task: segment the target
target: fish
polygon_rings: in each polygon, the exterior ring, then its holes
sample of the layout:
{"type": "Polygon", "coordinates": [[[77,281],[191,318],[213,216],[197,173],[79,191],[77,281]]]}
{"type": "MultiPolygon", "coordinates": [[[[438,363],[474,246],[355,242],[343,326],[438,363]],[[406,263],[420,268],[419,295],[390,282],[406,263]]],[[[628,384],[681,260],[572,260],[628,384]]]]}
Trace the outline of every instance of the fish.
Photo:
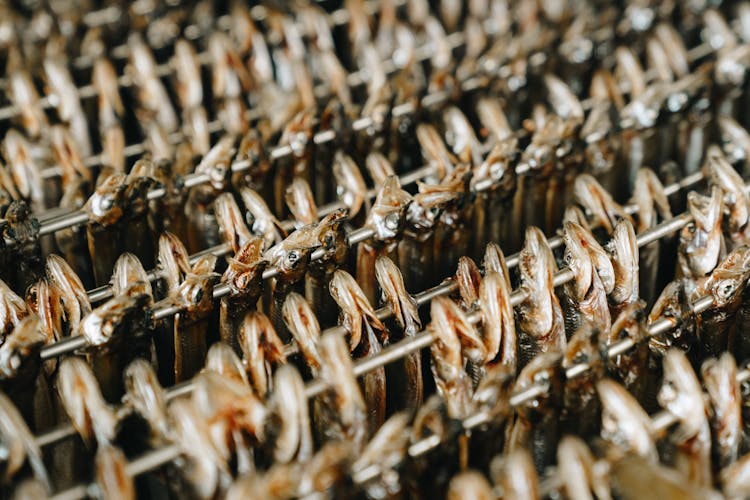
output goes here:
{"type": "Polygon", "coordinates": [[[35,387],[42,365],[39,355],[41,347],[47,343],[47,337],[44,332],[39,318],[35,315],[29,315],[19,322],[0,347],[0,388],[11,398],[25,418],[30,422],[42,427],[46,419],[41,413],[43,409],[48,408],[47,394],[43,391],[29,390],[35,387]]]}
{"type": "Polygon", "coordinates": [[[220,338],[237,350],[239,348],[238,337],[240,333],[240,325],[247,313],[255,308],[264,290],[263,272],[267,267],[268,263],[262,257],[262,239],[252,236],[248,241],[238,248],[234,256],[227,259],[227,267],[220,280],[230,286],[230,293],[221,299],[219,313],[219,330],[220,338]]]}
{"type": "Polygon", "coordinates": [[[285,300],[289,293],[300,288],[299,284],[304,278],[310,263],[312,252],[320,245],[316,226],[305,226],[292,233],[281,242],[264,251],[262,258],[278,271],[277,276],[268,281],[265,289],[268,293],[268,306],[267,310],[276,330],[285,342],[288,338],[288,333],[280,315],[285,300]]]}
{"type": "Polygon", "coordinates": [[[711,461],[711,432],[706,411],[704,397],[700,383],[685,354],[677,349],[669,349],[663,360],[663,380],[657,396],[659,404],[677,420],[677,428],[670,433],[669,438],[676,447],[675,468],[683,473],[688,481],[698,487],[709,488],[712,484],[711,461]]]}
{"type": "Polygon", "coordinates": [[[689,482],[683,474],[672,468],[659,464],[654,464],[640,457],[634,456],[613,463],[611,474],[614,493],[626,499],[633,499],[642,498],[645,485],[648,485],[648,495],[652,492],[661,498],[678,499],[696,499],[703,498],[718,499],[722,496],[710,488],[697,486],[689,482]]]}
{"type": "Polygon", "coordinates": [[[245,316],[239,329],[238,340],[243,356],[243,362],[250,376],[249,378],[256,394],[262,398],[267,397],[272,388],[272,365],[284,364],[286,360],[284,345],[276,333],[268,317],[257,311],[249,311],[245,316]]]}
{"type": "Polygon", "coordinates": [[[120,238],[120,230],[119,226],[124,214],[125,174],[114,174],[100,181],[95,192],[87,201],[84,207],[89,216],[89,222],[87,226],[87,234],[90,258],[93,265],[93,271],[96,284],[101,285],[106,282],[117,258],[121,252],[123,242],[120,238]]]}
{"type": "Polygon", "coordinates": [[[114,408],[108,405],[101,393],[95,377],[91,369],[80,357],[68,357],[61,362],[58,374],[57,386],[63,406],[70,419],[72,425],[87,445],[93,446],[94,442],[100,445],[105,445],[114,441],[118,428],[118,418],[114,408]]]}
{"type": "Polygon", "coordinates": [[[355,452],[362,452],[368,437],[367,421],[368,416],[364,398],[354,375],[352,362],[347,344],[343,336],[330,332],[320,336],[321,376],[329,387],[321,396],[322,401],[321,410],[316,416],[316,425],[319,434],[319,438],[323,441],[335,441],[344,440],[349,442],[355,452]]]}
{"type": "MultiPolygon", "coordinates": [[[[333,272],[329,288],[331,295],[341,310],[339,323],[348,333],[350,350],[355,358],[367,358],[378,354],[389,340],[389,333],[366,298],[353,277],[345,271],[339,269],[333,272]]],[[[367,373],[364,377],[363,384],[364,388],[363,393],[368,411],[368,426],[371,436],[382,425],[385,419],[386,401],[386,375],[384,367],[380,367],[367,373]]]]}
{"type": "Polygon", "coordinates": [[[51,493],[52,485],[48,470],[43,460],[42,453],[19,411],[5,394],[0,393],[0,433],[7,453],[1,478],[4,484],[10,481],[16,475],[26,462],[30,465],[35,479],[41,484],[44,494],[51,493]]]}
{"type": "MultiPolygon", "coordinates": [[[[616,274],[610,255],[603,249],[588,230],[574,222],[566,222],[564,226],[563,239],[565,246],[564,261],[574,274],[574,280],[564,288],[566,292],[563,296],[564,309],[566,310],[566,331],[575,331],[587,322],[594,328],[604,332],[611,328],[611,317],[607,296],[614,291],[616,278],[624,272],[616,274]]],[[[617,261],[623,267],[627,267],[627,262],[617,261]]]]}
{"type": "Polygon", "coordinates": [[[369,469],[377,467],[378,471],[376,478],[359,485],[364,491],[373,494],[383,490],[397,494],[402,488],[400,477],[398,471],[407,453],[409,438],[409,431],[408,426],[410,418],[406,412],[398,412],[389,417],[372,437],[361,453],[353,462],[350,467],[350,474],[355,480],[369,469]]]}
{"type": "Polygon", "coordinates": [[[328,289],[336,269],[346,265],[349,254],[349,247],[345,227],[349,219],[349,213],[347,209],[339,209],[328,214],[315,225],[316,238],[319,244],[317,251],[323,251],[321,256],[310,262],[305,278],[305,295],[322,324],[323,328],[334,325],[337,315],[337,306],[328,289]]]}
{"type": "MultiPolygon", "coordinates": [[[[671,208],[663,186],[655,172],[644,168],[637,171],[631,202],[638,208],[633,229],[639,234],[654,227],[658,224],[672,218],[671,208]]],[[[663,261],[670,256],[671,250],[669,244],[661,240],[647,244],[639,250],[640,286],[640,295],[647,304],[651,305],[657,296],[657,290],[662,289],[666,284],[664,279],[673,279],[666,273],[661,271],[663,261]]]]}
{"type": "Polygon", "coordinates": [[[244,363],[231,347],[225,343],[220,341],[211,345],[207,353],[205,363],[202,372],[212,372],[239,383],[246,386],[250,385],[244,363]]]}
{"type": "Polygon", "coordinates": [[[745,185],[742,178],[717,147],[711,146],[706,154],[705,170],[707,171],[710,184],[719,187],[724,194],[724,210],[726,214],[722,221],[722,228],[726,234],[726,244],[729,251],[740,245],[746,244],[745,234],[750,216],[748,205],[749,200],[745,190],[745,185]]]}
{"type": "Polygon", "coordinates": [[[468,496],[477,500],[489,500],[496,497],[488,480],[479,472],[470,470],[461,472],[452,478],[446,493],[446,498],[452,500],[457,500],[468,496]]]}
{"type": "Polygon", "coordinates": [[[493,479],[493,483],[502,489],[504,498],[513,500],[528,499],[540,499],[540,488],[539,479],[529,452],[525,449],[517,449],[505,455],[496,457],[490,464],[490,474],[493,479]]]}
{"type": "Polygon", "coordinates": [[[541,230],[535,227],[531,227],[526,230],[525,244],[520,254],[519,265],[521,276],[521,286],[528,298],[519,306],[519,323],[521,334],[519,341],[519,349],[522,362],[539,352],[563,352],[566,344],[564,317],[559,301],[554,292],[553,277],[557,269],[553,254],[541,230]]]}
{"type": "Polygon", "coordinates": [[[725,253],[725,245],[722,233],[723,207],[723,196],[720,188],[712,187],[710,197],[703,196],[695,192],[689,193],[687,199],[688,212],[693,216],[693,222],[684,228],[680,233],[680,240],[678,258],[678,268],[683,276],[697,278],[705,276],[714,269],[725,253]]]}
{"type": "Polygon", "coordinates": [[[615,447],[617,454],[625,456],[629,454],[640,457],[650,464],[657,464],[658,458],[655,441],[655,431],[651,420],[646,412],[629,392],[621,385],[610,379],[602,379],[595,385],[602,405],[602,421],[601,436],[615,447]]]}
{"type": "Polygon", "coordinates": [[[612,498],[611,488],[607,473],[600,468],[594,458],[591,451],[583,440],[573,435],[567,435],[562,438],[557,449],[557,459],[558,475],[563,484],[563,489],[568,497],[582,500],[595,498],[602,500],[612,498]]]}
{"type": "Polygon", "coordinates": [[[356,264],[356,279],[371,304],[377,301],[374,275],[375,273],[375,264],[381,255],[393,255],[392,259],[397,258],[396,253],[399,243],[398,239],[405,227],[408,207],[412,200],[412,196],[401,188],[398,178],[394,174],[385,179],[377,194],[372,207],[363,226],[373,231],[373,237],[357,245],[356,264]]]}
{"type": "Polygon", "coordinates": [[[742,302],[742,296],[747,280],[750,275],[750,247],[743,246],[737,248],[728,254],[711,272],[708,276],[694,282],[694,289],[688,297],[691,302],[695,301],[706,295],[713,297],[713,305],[696,318],[696,331],[698,338],[698,344],[701,350],[710,356],[717,356],[731,346],[732,341],[736,336],[737,326],[734,320],[742,302]]]}
{"type": "Polygon", "coordinates": [[[225,463],[233,462],[238,474],[250,472],[255,466],[251,447],[265,440],[265,427],[268,411],[265,405],[253,392],[252,387],[212,371],[205,371],[197,375],[191,397],[199,418],[205,419],[211,441],[225,463]]]}
{"type": "Polygon", "coordinates": [[[286,298],[282,307],[282,317],[294,340],[308,368],[315,377],[319,376],[322,365],[322,360],[319,345],[321,330],[317,319],[310,306],[301,295],[291,292],[286,298]]]}
{"type": "Polygon", "coordinates": [[[159,383],[155,370],[146,360],[140,358],[131,362],[125,370],[123,376],[126,393],[123,399],[124,404],[130,407],[148,424],[150,432],[150,442],[156,446],[164,444],[170,440],[172,436],[171,426],[168,413],[167,398],[164,388],[159,383]]]}
{"type": "Polygon", "coordinates": [[[487,356],[484,342],[464,312],[452,301],[444,297],[438,297],[432,301],[430,310],[431,322],[428,326],[429,331],[437,338],[431,346],[432,362],[432,370],[439,394],[444,398],[448,414],[451,418],[460,419],[469,415],[473,409],[472,402],[473,386],[470,377],[464,369],[465,359],[478,366],[482,366],[487,356]]]}
{"type": "MultiPolygon", "coordinates": [[[[422,324],[416,300],[407,292],[401,272],[393,261],[385,256],[378,256],[375,263],[375,274],[385,302],[390,307],[398,329],[389,328],[389,336],[392,341],[398,341],[402,338],[412,338],[421,330],[422,324]]],[[[408,411],[415,411],[422,403],[424,396],[424,384],[422,378],[422,362],[421,353],[417,352],[405,356],[399,366],[390,365],[386,370],[386,378],[392,389],[388,394],[398,400],[397,406],[408,411]]]]}
{"type": "Polygon", "coordinates": [[[226,463],[214,443],[210,434],[208,423],[199,413],[192,401],[187,399],[177,399],[169,404],[169,413],[175,436],[175,441],[185,458],[180,467],[181,471],[181,476],[192,492],[202,498],[211,498],[221,486],[229,482],[229,471],[226,463]]]}
{"type": "Polygon", "coordinates": [[[174,305],[180,308],[180,312],[175,315],[173,321],[173,334],[175,358],[173,366],[175,381],[180,381],[188,379],[201,368],[206,352],[206,331],[213,306],[213,287],[218,281],[220,276],[213,271],[216,264],[216,255],[206,255],[197,260],[174,292],[154,306],[156,308],[174,305]]]}
{"type": "Polygon", "coordinates": [[[307,399],[304,393],[304,383],[298,371],[292,365],[284,365],[279,368],[274,375],[274,390],[269,402],[271,424],[277,429],[269,432],[273,435],[273,456],[276,463],[285,464],[294,462],[302,464],[308,463],[312,459],[314,452],[307,399]]]}
{"type": "Polygon", "coordinates": [[[737,381],[737,364],[732,354],[726,352],[718,358],[707,359],[701,366],[701,375],[710,403],[710,420],[712,436],[712,462],[722,469],[737,461],[739,456],[742,439],[742,398],[740,390],[740,385],[737,381]]]}

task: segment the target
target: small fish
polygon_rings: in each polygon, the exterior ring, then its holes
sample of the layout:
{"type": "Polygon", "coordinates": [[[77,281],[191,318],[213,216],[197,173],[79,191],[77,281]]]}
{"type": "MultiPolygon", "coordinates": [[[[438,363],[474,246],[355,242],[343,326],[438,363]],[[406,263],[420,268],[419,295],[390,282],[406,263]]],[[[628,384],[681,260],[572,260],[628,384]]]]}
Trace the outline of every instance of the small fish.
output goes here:
{"type": "Polygon", "coordinates": [[[366,200],[367,188],[359,168],[352,158],[344,153],[340,151],[335,154],[333,164],[333,173],[337,186],[336,190],[338,196],[341,201],[349,210],[349,217],[354,219],[359,213],[366,200]]]}
{"type": "Polygon", "coordinates": [[[521,287],[527,292],[527,298],[519,307],[519,323],[522,334],[528,337],[525,341],[522,336],[520,346],[522,359],[528,358],[539,352],[564,352],[566,342],[563,312],[554,291],[553,278],[557,268],[553,254],[542,232],[537,228],[531,227],[526,230],[526,241],[519,258],[519,269],[521,273],[521,287]]]}
{"type": "MultiPolygon", "coordinates": [[[[395,321],[405,338],[413,337],[420,331],[422,323],[419,314],[417,302],[407,291],[400,271],[392,260],[384,256],[379,256],[375,263],[375,275],[385,301],[391,309],[395,321]]],[[[423,387],[421,353],[417,352],[404,357],[400,367],[392,368],[396,375],[387,375],[388,385],[394,385],[391,394],[396,396],[401,402],[400,407],[410,411],[415,411],[423,401],[423,387]]],[[[400,339],[393,337],[394,330],[390,329],[391,337],[396,341],[400,339]]]]}
{"type": "Polygon", "coordinates": [[[484,342],[464,312],[452,301],[444,297],[438,297],[431,302],[430,315],[432,320],[428,328],[437,339],[431,346],[433,375],[438,388],[438,393],[444,398],[449,417],[459,419],[464,418],[470,414],[473,409],[471,398],[473,393],[471,379],[464,369],[464,358],[481,367],[487,356],[484,342]]]}
{"type": "Polygon", "coordinates": [[[592,234],[586,229],[574,222],[567,222],[564,226],[563,239],[565,246],[564,260],[574,274],[573,282],[565,287],[566,293],[564,298],[566,313],[566,331],[575,331],[586,322],[600,331],[608,331],[611,326],[611,319],[607,296],[614,291],[617,275],[609,255],[598,243],[592,234]]]}
{"type": "Polygon", "coordinates": [[[116,434],[118,425],[118,419],[114,409],[106,403],[100,391],[94,374],[87,364],[80,358],[67,357],[60,364],[57,384],[63,406],[70,419],[72,424],[85,443],[90,445],[95,441],[102,446],[112,442],[116,434]]]}
{"type": "Polygon", "coordinates": [[[401,412],[391,416],[372,437],[362,452],[351,466],[351,475],[356,478],[359,473],[373,467],[377,467],[380,471],[376,479],[368,481],[362,488],[367,492],[376,492],[382,489],[395,493],[401,490],[401,484],[398,469],[407,453],[409,434],[408,424],[410,419],[408,414],[401,412]]]}
{"type": "Polygon", "coordinates": [[[700,384],[685,354],[677,349],[669,349],[663,359],[663,381],[657,397],[660,405],[678,420],[678,427],[670,433],[670,439],[676,446],[675,468],[681,471],[690,482],[698,487],[708,488],[712,485],[711,462],[711,432],[706,412],[704,397],[700,384]]]}
{"type": "Polygon", "coordinates": [[[480,310],[482,316],[483,338],[487,354],[485,362],[505,366],[511,373],[515,373],[517,368],[516,335],[514,314],[511,302],[511,290],[508,278],[495,271],[486,269],[484,278],[479,286],[480,310]]]}
{"type": "Polygon", "coordinates": [[[252,236],[233,256],[227,259],[227,267],[221,278],[221,282],[229,284],[230,294],[222,298],[220,303],[219,332],[222,340],[235,348],[239,348],[238,339],[240,325],[246,313],[255,307],[263,292],[263,279],[262,275],[267,266],[267,262],[262,257],[262,240],[252,236]]]}
{"type": "MultiPolygon", "coordinates": [[[[382,350],[382,345],[387,343],[389,339],[388,331],[377,316],[375,311],[354,279],[350,274],[342,270],[336,270],[333,274],[329,287],[331,295],[338,305],[341,311],[339,324],[343,326],[349,334],[349,347],[355,358],[365,358],[376,355],[382,350]]],[[[381,426],[385,418],[386,394],[386,384],[385,369],[381,367],[367,373],[364,377],[364,395],[368,410],[368,422],[371,435],[381,426]]]]}
{"type": "Polygon", "coordinates": [[[194,493],[204,499],[212,498],[220,486],[228,482],[229,476],[228,467],[213,442],[207,421],[200,415],[192,402],[185,399],[178,399],[169,404],[169,413],[175,436],[175,440],[186,459],[181,465],[183,478],[191,487],[194,493]]]}
{"type": "Polygon", "coordinates": [[[305,277],[305,296],[312,306],[323,327],[333,326],[337,315],[337,306],[328,290],[330,282],[336,269],[346,264],[349,253],[349,247],[344,224],[349,220],[348,209],[339,209],[328,214],[315,225],[316,237],[319,243],[318,252],[322,251],[320,257],[311,262],[305,277]]]}
{"type": "Polygon", "coordinates": [[[563,488],[568,498],[580,500],[597,498],[599,500],[607,500],[613,497],[610,490],[609,477],[598,467],[593,455],[584,441],[576,436],[569,435],[562,438],[558,445],[557,460],[558,474],[563,483],[563,488]]]}
{"type": "MultiPolygon", "coordinates": [[[[478,500],[489,500],[497,498],[491,486],[485,477],[481,473],[470,470],[461,472],[452,478],[446,493],[446,499],[453,500],[459,500],[465,498],[470,498],[478,500]]],[[[510,494],[507,498],[513,498],[510,494]]]]}
{"type": "Polygon", "coordinates": [[[130,59],[127,71],[134,81],[138,91],[138,98],[140,106],[139,112],[140,120],[145,123],[152,120],[156,121],[163,129],[169,133],[176,131],[179,123],[178,118],[164,87],[156,71],[156,63],[149,47],[140,35],[131,35],[128,40],[130,59]]]}
{"type": "Polygon", "coordinates": [[[346,342],[342,336],[332,332],[322,336],[320,340],[320,354],[322,362],[321,378],[331,387],[322,395],[323,407],[323,412],[319,414],[322,420],[318,423],[324,427],[320,430],[322,439],[327,441],[347,440],[355,451],[360,451],[364,448],[367,438],[367,408],[353,371],[353,365],[346,342]]]}
{"type": "Polygon", "coordinates": [[[121,450],[115,447],[109,445],[100,447],[97,451],[95,462],[97,484],[100,497],[104,500],[113,500],[117,499],[128,500],[134,500],[136,497],[136,489],[134,479],[129,472],[127,467],[128,463],[127,459],[121,450]]]}
{"type": "Polygon", "coordinates": [[[269,297],[269,316],[272,320],[277,331],[284,341],[289,337],[283,322],[280,313],[286,297],[304,277],[308,268],[312,251],[320,245],[317,236],[317,230],[315,226],[305,226],[295,231],[282,241],[264,252],[263,258],[278,271],[278,275],[268,282],[270,286],[266,287],[269,297]]]}
{"type": "Polygon", "coordinates": [[[655,435],[651,419],[636,400],[624,387],[609,379],[604,379],[597,383],[596,387],[602,404],[602,425],[601,436],[615,446],[623,454],[631,453],[643,458],[650,463],[657,463],[658,457],[654,439],[655,435]]]}
{"type": "Polygon", "coordinates": [[[0,341],[1,346],[7,337],[13,330],[30,312],[26,303],[23,299],[14,293],[4,282],[0,280],[0,341]]]}
{"type": "Polygon", "coordinates": [[[725,246],[722,231],[723,193],[716,187],[712,187],[710,197],[703,196],[693,191],[688,193],[687,202],[688,211],[693,216],[693,222],[684,228],[680,234],[680,244],[678,258],[679,268],[682,274],[687,277],[697,278],[705,276],[714,269],[725,253],[725,246]]]}
{"type": "Polygon", "coordinates": [[[708,487],[702,487],[692,483],[681,473],[677,470],[660,464],[653,463],[641,457],[632,456],[616,462],[612,465],[610,474],[612,478],[613,489],[616,496],[628,500],[642,499],[644,495],[658,495],[658,498],[671,499],[688,499],[692,500],[705,499],[717,500],[723,497],[708,487]]]}
{"type": "MultiPolygon", "coordinates": [[[[672,218],[669,202],[661,182],[651,169],[639,169],[636,175],[633,193],[630,201],[638,207],[634,229],[639,234],[654,227],[659,223],[672,218]]],[[[640,295],[647,304],[652,304],[657,296],[657,290],[662,289],[665,284],[663,276],[668,274],[660,271],[661,263],[665,257],[671,259],[671,255],[664,255],[669,250],[669,246],[661,239],[647,245],[640,249],[640,295]]],[[[617,265],[617,260],[612,261],[617,265]]],[[[666,279],[672,279],[668,275],[666,279]]]]}
{"type": "Polygon", "coordinates": [[[738,460],[742,439],[742,398],[739,384],[737,380],[737,366],[733,356],[726,352],[717,359],[712,358],[705,361],[701,367],[701,376],[709,398],[711,411],[711,418],[713,457],[721,469],[738,460]]]}
{"type": "Polygon", "coordinates": [[[85,156],[90,156],[92,152],[88,122],[82,108],[76,85],[64,59],[57,57],[46,57],[43,63],[48,92],[57,96],[57,109],[60,119],[68,125],[79,147],[80,152],[85,156]]]}
{"type": "Polygon", "coordinates": [[[145,359],[136,359],[127,366],[123,375],[126,392],[124,403],[133,408],[137,414],[148,423],[150,430],[150,441],[155,445],[161,445],[170,438],[172,434],[167,408],[166,394],[159,382],[152,366],[145,359]]]}
{"type": "Polygon", "coordinates": [[[397,176],[389,176],[384,182],[377,195],[363,227],[371,228],[374,233],[373,237],[357,245],[356,275],[358,283],[371,303],[376,303],[376,292],[373,277],[375,273],[375,263],[379,256],[392,254],[398,245],[397,237],[401,234],[405,226],[408,207],[413,197],[402,189],[397,176]]]}
{"type": "Polygon", "coordinates": [[[265,440],[265,426],[268,410],[253,392],[250,386],[211,371],[205,371],[196,376],[192,398],[198,417],[206,420],[211,440],[226,464],[231,460],[235,462],[238,473],[246,473],[254,469],[254,464],[251,446],[265,440]]]}
{"type": "Polygon", "coordinates": [[[284,353],[284,345],[276,333],[269,319],[263,313],[255,311],[248,311],[239,329],[238,340],[243,356],[243,362],[250,376],[250,380],[255,391],[261,398],[265,398],[273,388],[271,384],[272,379],[271,364],[282,364],[286,362],[286,357],[284,353]]]}
{"type": "Polygon", "coordinates": [[[208,350],[204,367],[202,372],[213,372],[246,386],[250,385],[245,366],[240,358],[232,348],[226,343],[220,341],[213,344],[208,350]]]}
{"type": "Polygon", "coordinates": [[[19,69],[12,72],[8,78],[8,96],[20,111],[20,120],[26,131],[32,139],[37,139],[48,129],[48,121],[41,106],[39,95],[29,73],[23,70],[19,69]]]}
{"type": "Polygon", "coordinates": [[[124,192],[126,187],[124,174],[114,174],[101,181],[95,192],[88,200],[84,208],[89,216],[89,222],[87,228],[89,252],[94,268],[94,275],[96,283],[100,285],[105,283],[122,248],[122,242],[120,238],[119,224],[124,214],[124,192]]]}
{"type": "Polygon", "coordinates": [[[519,500],[523,499],[534,500],[540,498],[540,488],[539,479],[530,453],[525,449],[517,449],[503,456],[499,456],[490,463],[490,473],[494,482],[503,492],[503,498],[510,500],[519,500]]]}
{"type": "Polygon", "coordinates": [[[724,194],[724,210],[726,214],[722,222],[723,228],[728,234],[728,245],[730,250],[749,241],[745,236],[750,218],[750,210],[749,206],[750,200],[746,194],[744,180],[728,161],[717,147],[713,146],[708,149],[705,167],[707,171],[710,184],[719,187],[724,194]]]}
{"type": "Polygon", "coordinates": [[[308,367],[314,376],[318,377],[322,364],[322,360],[319,348],[319,342],[321,334],[321,330],[317,319],[311,308],[302,296],[294,292],[287,296],[282,309],[282,315],[285,323],[292,335],[308,367]]]}
{"type": "Polygon", "coordinates": [[[27,426],[23,418],[6,394],[0,393],[0,433],[5,451],[3,473],[1,477],[3,483],[10,482],[28,460],[35,478],[43,486],[44,494],[49,494],[52,488],[49,475],[43,460],[42,454],[31,431],[27,426]]]}
{"type": "Polygon", "coordinates": [[[240,196],[247,212],[246,215],[248,224],[253,234],[262,237],[264,241],[264,251],[270,248],[275,244],[280,243],[287,234],[281,229],[281,225],[272,213],[263,198],[256,192],[247,187],[240,190],[240,196]]]}
{"type": "Polygon", "coordinates": [[[289,365],[279,367],[274,376],[274,384],[275,389],[269,401],[269,407],[275,418],[274,422],[278,422],[279,431],[273,432],[275,436],[273,456],[277,463],[289,463],[294,461],[303,464],[309,462],[312,458],[313,452],[313,443],[310,424],[310,416],[306,397],[304,393],[304,383],[296,369],[289,365]]]}
{"type": "Polygon", "coordinates": [[[631,218],[620,205],[616,203],[610,194],[597,182],[595,178],[587,174],[581,174],[575,180],[574,189],[574,195],[577,202],[582,206],[589,217],[590,224],[592,229],[602,227],[605,231],[607,235],[612,234],[615,226],[621,220],[627,220],[632,222],[631,218]]]}

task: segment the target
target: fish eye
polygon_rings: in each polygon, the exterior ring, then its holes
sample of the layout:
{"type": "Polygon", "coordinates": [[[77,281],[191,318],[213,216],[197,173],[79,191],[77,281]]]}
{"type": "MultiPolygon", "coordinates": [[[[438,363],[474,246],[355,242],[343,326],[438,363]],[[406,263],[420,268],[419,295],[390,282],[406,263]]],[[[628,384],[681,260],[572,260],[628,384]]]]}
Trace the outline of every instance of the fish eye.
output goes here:
{"type": "Polygon", "coordinates": [[[298,262],[300,258],[299,252],[295,250],[289,252],[287,256],[287,260],[292,264],[294,264],[298,262]]]}
{"type": "Polygon", "coordinates": [[[385,217],[384,223],[386,227],[387,228],[391,230],[395,230],[398,228],[399,224],[399,218],[398,214],[392,213],[385,217]]]}
{"type": "Polygon", "coordinates": [[[732,295],[736,288],[734,283],[730,280],[723,280],[718,287],[718,295],[724,299],[728,298],[732,295]]]}

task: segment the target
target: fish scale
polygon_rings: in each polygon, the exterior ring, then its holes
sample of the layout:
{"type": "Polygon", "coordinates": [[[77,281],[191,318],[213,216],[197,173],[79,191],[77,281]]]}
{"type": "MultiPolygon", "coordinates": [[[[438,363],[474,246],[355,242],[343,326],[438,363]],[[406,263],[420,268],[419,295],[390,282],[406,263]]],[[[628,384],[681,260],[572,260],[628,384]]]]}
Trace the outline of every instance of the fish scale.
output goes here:
{"type": "Polygon", "coordinates": [[[343,497],[642,497],[649,494],[742,497],[750,495],[743,394],[750,375],[744,360],[750,255],[746,242],[750,190],[743,177],[750,155],[746,115],[750,8],[746,3],[695,8],[647,3],[604,6],[589,2],[410,0],[279,3],[156,2],[4,7],[2,17],[24,28],[0,30],[2,60],[0,227],[3,233],[0,316],[0,496],[48,495],[55,498],[179,496],[244,498],[343,497]]]}

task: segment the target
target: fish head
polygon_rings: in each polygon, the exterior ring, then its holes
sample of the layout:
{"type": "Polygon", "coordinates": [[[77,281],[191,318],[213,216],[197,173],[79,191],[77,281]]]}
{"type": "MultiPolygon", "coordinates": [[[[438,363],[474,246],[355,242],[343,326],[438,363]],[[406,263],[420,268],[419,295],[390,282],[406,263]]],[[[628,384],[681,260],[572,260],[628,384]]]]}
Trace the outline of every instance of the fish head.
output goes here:
{"type": "Polygon", "coordinates": [[[263,280],[262,276],[263,272],[268,266],[268,262],[263,258],[262,253],[263,240],[260,238],[252,237],[238,249],[234,256],[227,259],[227,268],[223,274],[221,280],[223,282],[229,283],[235,293],[248,293],[252,296],[261,296],[263,285],[263,280]]]}
{"type": "Polygon", "coordinates": [[[191,268],[189,261],[189,255],[183,243],[177,236],[169,232],[165,232],[160,235],[158,242],[158,265],[160,269],[164,274],[168,290],[172,291],[176,290],[179,285],[183,280],[185,275],[190,272],[191,268]]]}
{"type": "Polygon", "coordinates": [[[327,215],[316,224],[315,229],[317,233],[317,239],[321,247],[326,253],[326,259],[329,259],[336,263],[342,263],[346,258],[349,249],[344,228],[344,224],[349,218],[349,213],[347,209],[338,209],[327,215]]]}
{"type": "Polygon", "coordinates": [[[397,175],[391,175],[385,179],[382,186],[379,190],[366,222],[367,227],[372,228],[375,232],[375,237],[379,240],[387,240],[395,238],[402,231],[405,221],[408,208],[412,201],[412,196],[401,188],[397,175]]]}
{"type": "Polygon", "coordinates": [[[84,208],[88,213],[91,221],[104,225],[112,225],[119,221],[123,215],[124,211],[124,194],[126,186],[124,174],[113,174],[101,182],[87,201],[84,208]]]}
{"type": "Polygon", "coordinates": [[[304,275],[308,266],[312,252],[319,246],[315,226],[304,226],[291,234],[285,239],[272,247],[265,252],[264,256],[278,271],[278,277],[287,282],[293,283],[301,279],[304,275]]]}
{"type": "Polygon", "coordinates": [[[636,300],[639,295],[639,248],[633,225],[628,221],[622,220],[615,227],[612,239],[608,247],[612,257],[610,261],[613,272],[613,287],[609,290],[610,296],[614,302],[619,304],[636,300]]]}

